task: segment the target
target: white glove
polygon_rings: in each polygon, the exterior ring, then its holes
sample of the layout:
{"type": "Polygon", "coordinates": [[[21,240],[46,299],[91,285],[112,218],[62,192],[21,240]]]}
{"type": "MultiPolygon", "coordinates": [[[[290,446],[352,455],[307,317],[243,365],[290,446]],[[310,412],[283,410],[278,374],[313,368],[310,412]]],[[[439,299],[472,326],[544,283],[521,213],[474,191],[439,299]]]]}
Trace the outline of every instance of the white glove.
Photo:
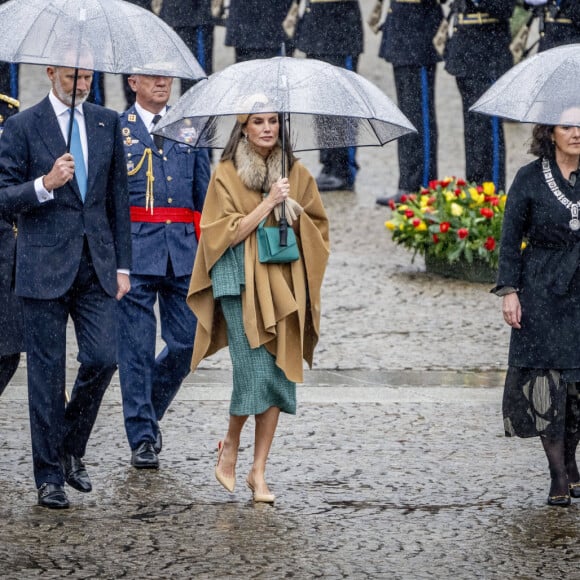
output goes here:
{"type": "Polygon", "coordinates": [[[383,6],[382,5],[382,0],[376,0],[371,13],[368,18],[367,22],[373,32],[377,35],[380,31],[382,23],[381,20],[383,6]]]}
{"type": "Polygon", "coordinates": [[[547,4],[548,0],[525,0],[525,3],[529,5],[536,6],[544,5],[547,4]]]}
{"type": "MultiPolygon", "coordinates": [[[[297,202],[291,198],[287,198],[284,203],[285,203],[285,215],[288,225],[292,226],[296,221],[301,213],[303,213],[303,209],[301,205],[297,202]]],[[[279,222],[281,215],[281,204],[275,206],[274,211],[275,219],[279,222]]]]}

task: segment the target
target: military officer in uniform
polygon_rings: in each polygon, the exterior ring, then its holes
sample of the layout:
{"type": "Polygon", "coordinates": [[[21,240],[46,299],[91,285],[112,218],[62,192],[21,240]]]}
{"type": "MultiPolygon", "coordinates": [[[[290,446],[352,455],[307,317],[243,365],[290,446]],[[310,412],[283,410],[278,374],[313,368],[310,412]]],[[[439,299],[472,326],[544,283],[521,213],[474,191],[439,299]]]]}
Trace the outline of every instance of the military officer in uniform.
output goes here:
{"type": "MultiPolygon", "coordinates": [[[[20,354],[24,349],[24,341],[22,325],[22,315],[19,301],[13,293],[13,279],[15,260],[16,243],[14,221],[12,217],[3,206],[3,201],[0,197],[0,327],[2,331],[0,335],[0,395],[2,393],[12,378],[18,366],[20,359],[20,354]]],[[[0,136],[2,131],[5,119],[19,111],[19,101],[0,93],[0,136]]]]}
{"type": "MultiPolygon", "coordinates": [[[[304,13],[298,22],[295,39],[296,47],[310,57],[357,72],[358,58],[363,51],[363,29],[361,12],[358,0],[309,0],[304,13]]],[[[316,181],[320,191],[344,190],[353,189],[357,170],[354,148],[339,148],[320,151],[320,158],[323,168],[316,181]]]]}
{"type": "Polygon", "coordinates": [[[159,423],[189,371],[197,320],[185,302],[197,247],[196,222],[203,205],[210,174],[208,151],[195,149],[183,144],[150,135],[153,127],[166,112],[173,79],[159,76],[132,75],[128,79],[136,97],[136,103],[120,116],[125,147],[129,183],[133,261],[131,271],[131,290],[119,306],[119,370],[126,432],[132,452],[131,463],[136,468],[159,468],[158,453],[162,450],[159,423]],[[165,343],[163,350],[156,357],[156,333],[157,323],[154,305],[158,301],[161,335],[165,343]]]}
{"type": "Polygon", "coordinates": [[[282,55],[281,46],[288,40],[282,25],[293,0],[279,0],[275,2],[265,2],[261,0],[230,0],[229,9],[229,14],[226,20],[226,31],[225,46],[234,46],[236,63],[254,59],[269,58],[282,55]]]}
{"type": "Polygon", "coordinates": [[[539,52],[562,45],[576,43],[580,43],[580,3],[576,0],[527,0],[525,4],[529,7],[535,8],[539,11],[540,23],[540,37],[538,50],[539,52]]]}
{"type": "MultiPolygon", "coordinates": [[[[172,27],[185,43],[194,55],[208,76],[213,72],[213,56],[214,22],[211,10],[211,0],[164,0],[159,15],[168,25],[172,27]]],[[[181,79],[181,93],[186,92],[195,82],[188,79],[181,79]]]]}
{"type": "Polygon", "coordinates": [[[509,47],[511,40],[509,20],[513,12],[516,0],[462,0],[459,4],[455,3],[455,15],[452,34],[447,43],[445,55],[445,69],[454,76],[462,99],[463,108],[466,176],[467,180],[479,183],[491,181],[501,190],[505,189],[505,145],[503,127],[499,118],[468,112],[472,104],[504,73],[513,65],[513,59],[509,47]]]}
{"type": "Polygon", "coordinates": [[[388,205],[390,201],[400,201],[401,195],[418,191],[421,186],[427,187],[429,181],[437,178],[437,153],[438,139],[435,106],[435,85],[436,65],[441,59],[434,46],[433,39],[443,18],[443,13],[439,0],[392,0],[385,21],[379,55],[393,65],[394,77],[398,106],[417,129],[418,133],[404,136],[397,140],[399,168],[398,192],[393,196],[376,198],[379,205],[388,205]]]}

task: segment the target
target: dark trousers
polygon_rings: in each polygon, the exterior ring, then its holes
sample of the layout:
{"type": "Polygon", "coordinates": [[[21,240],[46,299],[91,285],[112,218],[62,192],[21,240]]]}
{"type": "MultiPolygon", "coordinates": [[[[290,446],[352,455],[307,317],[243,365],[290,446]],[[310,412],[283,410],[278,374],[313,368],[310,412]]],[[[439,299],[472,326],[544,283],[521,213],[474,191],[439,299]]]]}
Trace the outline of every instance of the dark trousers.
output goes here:
{"type": "MultiPolygon", "coordinates": [[[[196,27],[176,27],[175,31],[184,42],[194,55],[208,76],[213,73],[213,55],[214,27],[213,23],[196,27]]],[[[181,95],[194,85],[194,81],[187,79],[181,79],[181,95]]]]}
{"type": "Polygon", "coordinates": [[[479,78],[457,77],[456,82],[462,98],[463,108],[466,173],[466,179],[480,184],[484,182],[493,182],[498,190],[505,190],[505,142],[502,122],[496,117],[491,117],[477,113],[469,113],[469,107],[492,85],[491,81],[486,82],[479,78]]]}
{"type": "Polygon", "coordinates": [[[0,395],[2,394],[12,378],[18,367],[20,359],[20,353],[11,354],[0,356],[0,395]]]}
{"type": "MultiPolygon", "coordinates": [[[[339,178],[345,180],[349,187],[353,187],[355,182],[358,169],[358,164],[356,163],[355,150],[354,146],[349,148],[342,148],[324,149],[320,151],[320,161],[323,167],[322,174],[329,174],[339,178]]],[[[326,62],[330,64],[356,72],[359,58],[348,55],[320,54],[307,54],[308,58],[312,58],[326,62]]],[[[336,119],[336,129],[339,133],[342,129],[340,119],[336,119]]],[[[344,130],[348,131],[348,123],[346,123],[344,130]]]]}
{"type": "Polygon", "coordinates": [[[131,275],[131,290],[119,303],[119,372],[123,401],[123,408],[126,432],[131,449],[135,449],[143,441],[154,442],[158,431],[158,424],[177,393],[185,377],[189,375],[197,320],[186,303],[190,276],[175,277],[171,275],[163,276],[149,276],[131,275]],[[154,306],[158,299],[161,336],[166,345],[159,355],[155,357],[157,320],[154,306]]]}
{"type": "Polygon", "coordinates": [[[417,192],[421,186],[427,187],[428,182],[437,178],[437,157],[438,137],[435,107],[435,79],[436,65],[425,67],[411,66],[400,66],[394,67],[394,76],[398,105],[401,110],[417,129],[417,133],[405,135],[397,140],[399,168],[399,190],[407,192],[417,192]]]}
{"type": "Polygon", "coordinates": [[[58,298],[45,300],[22,298],[27,354],[28,388],[34,474],[37,488],[46,482],[63,485],[64,481],[60,460],[63,454],[71,454],[82,458],[104,394],[116,369],[116,300],[104,292],[97,278],[86,243],[75,281],[66,294],[58,298]],[[66,331],[69,315],[74,324],[80,366],[72,391],[69,403],[65,405],[66,331]]]}

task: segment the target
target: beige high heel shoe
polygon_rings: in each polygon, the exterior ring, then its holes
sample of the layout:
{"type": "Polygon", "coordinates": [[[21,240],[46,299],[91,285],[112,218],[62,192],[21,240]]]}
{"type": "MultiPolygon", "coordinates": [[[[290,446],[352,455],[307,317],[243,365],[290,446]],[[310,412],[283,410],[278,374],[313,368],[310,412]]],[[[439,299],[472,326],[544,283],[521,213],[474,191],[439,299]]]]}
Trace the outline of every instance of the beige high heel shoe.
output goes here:
{"type": "Polygon", "coordinates": [[[273,504],[275,501],[275,495],[270,493],[268,494],[261,494],[256,492],[254,486],[250,481],[248,477],[246,483],[248,487],[252,492],[253,498],[254,503],[266,503],[273,504]]]}
{"type": "Polygon", "coordinates": [[[218,452],[217,463],[215,469],[215,476],[218,481],[228,492],[233,493],[235,488],[235,469],[233,476],[227,476],[220,471],[220,460],[224,449],[223,445],[223,441],[218,441],[218,452]]]}

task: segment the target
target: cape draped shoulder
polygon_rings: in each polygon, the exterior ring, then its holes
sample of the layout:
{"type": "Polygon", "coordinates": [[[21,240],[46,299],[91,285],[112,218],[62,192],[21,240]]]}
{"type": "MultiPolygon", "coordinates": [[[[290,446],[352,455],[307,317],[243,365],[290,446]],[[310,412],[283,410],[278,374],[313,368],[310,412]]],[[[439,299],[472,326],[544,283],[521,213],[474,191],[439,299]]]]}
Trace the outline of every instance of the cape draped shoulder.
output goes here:
{"type": "MultiPolygon", "coordinates": [[[[329,225],[322,201],[314,179],[310,172],[297,160],[289,173],[290,196],[303,207],[304,211],[293,226],[300,250],[300,260],[286,264],[261,264],[258,259],[256,235],[255,230],[244,242],[245,285],[241,295],[242,301],[244,328],[251,347],[256,348],[262,345],[275,357],[276,362],[290,381],[303,382],[303,359],[312,367],[314,349],[319,339],[321,304],[321,288],[329,254],[329,225]]],[[[201,218],[201,234],[191,279],[187,302],[198,320],[191,367],[194,371],[201,361],[227,345],[227,328],[218,301],[214,301],[211,278],[211,269],[232,244],[241,220],[262,202],[262,192],[247,187],[240,177],[233,162],[228,160],[219,162],[211,178],[201,218]]],[[[276,224],[272,213],[265,225],[276,224]]]]}

